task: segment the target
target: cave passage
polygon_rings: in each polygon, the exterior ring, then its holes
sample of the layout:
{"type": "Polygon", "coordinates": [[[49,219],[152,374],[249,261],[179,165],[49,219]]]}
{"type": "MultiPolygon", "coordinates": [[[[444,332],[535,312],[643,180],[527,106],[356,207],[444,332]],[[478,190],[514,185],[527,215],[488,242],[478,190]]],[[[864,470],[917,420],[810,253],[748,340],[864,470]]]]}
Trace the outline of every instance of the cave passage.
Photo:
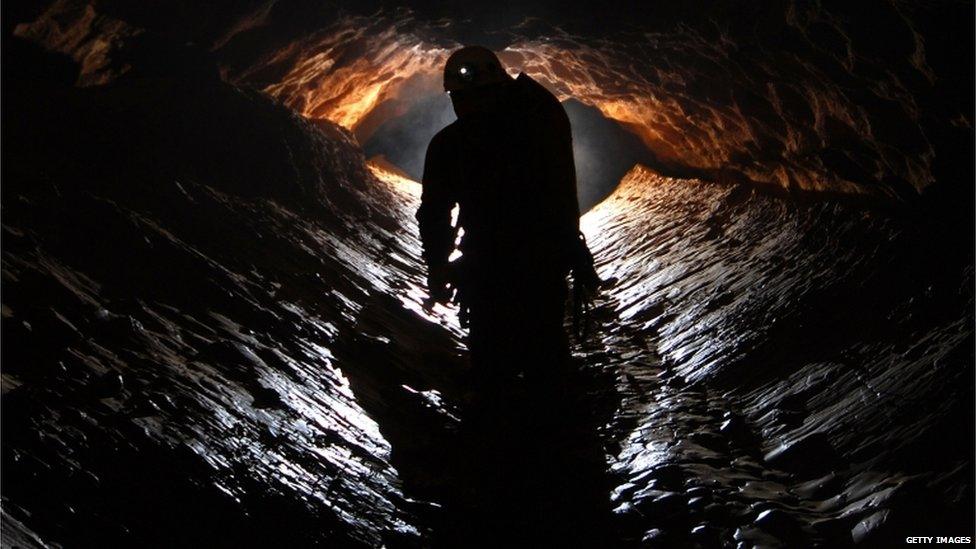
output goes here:
{"type": "MultiPolygon", "coordinates": [[[[637,136],[617,121],[606,117],[597,109],[570,98],[563,104],[572,125],[577,178],[577,193],[582,214],[611,194],[625,174],[636,164],[657,166],[655,158],[637,136]]],[[[408,112],[385,121],[370,133],[363,145],[364,152],[368,159],[396,167],[412,180],[419,181],[423,171],[423,162],[427,146],[435,133],[456,119],[446,93],[411,101],[414,105],[408,112]]]]}
{"type": "Polygon", "coordinates": [[[861,2],[826,6],[787,2],[602,3],[571,10],[532,0],[514,11],[493,5],[347,2],[154,6],[74,1],[5,4],[3,21],[2,350],[2,534],[4,547],[450,547],[461,546],[724,547],[893,546],[909,536],[974,536],[973,78],[972,3],[861,2]],[[477,398],[455,309],[428,305],[415,215],[424,150],[431,135],[454,118],[438,79],[445,56],[468,40],[490,45],[512,71],[522,70],[557,93],[573,124],[583,230],[607,286],[593,304],[591,336],[573,346],[574,371],[554,383],[477,398]]]}

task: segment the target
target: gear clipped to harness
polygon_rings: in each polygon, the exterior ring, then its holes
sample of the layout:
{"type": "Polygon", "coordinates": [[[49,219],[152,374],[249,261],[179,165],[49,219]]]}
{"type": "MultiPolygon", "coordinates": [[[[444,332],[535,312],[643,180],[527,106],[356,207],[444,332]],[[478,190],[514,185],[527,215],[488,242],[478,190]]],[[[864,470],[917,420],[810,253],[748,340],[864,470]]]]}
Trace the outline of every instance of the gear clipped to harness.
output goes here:
{"type": "Polygon", "coordinates": [[[594,259],[586,243],[585,237],[580,231],[575,248],[571,272],[572,279],[573,325],[573,332],[578,342],[584,342],[588,334],[591,308],[593,300],[603,283],[595,269],[594,259]]]}

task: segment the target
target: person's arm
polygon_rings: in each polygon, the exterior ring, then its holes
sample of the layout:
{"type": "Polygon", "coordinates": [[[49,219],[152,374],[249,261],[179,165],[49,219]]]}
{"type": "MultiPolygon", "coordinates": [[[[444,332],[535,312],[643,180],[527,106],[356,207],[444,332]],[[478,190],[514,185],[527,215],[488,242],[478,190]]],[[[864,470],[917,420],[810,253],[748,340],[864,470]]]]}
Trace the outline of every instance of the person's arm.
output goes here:
{"type": "Polygon", "coordinates": [[[554,125],[556,132],[554,143],[556,150],[553,158],[555,174],[554,180],[558,186],[555,193],[557,202],[556,206],[560,216],[559,223],[561,230],[557,238],[565,247],[568,257],[568,263],[574,279],[574,287],[588,294],[595,292],[601,282],[595,270],[594,259],[579,228],[579,219],[580,215],[576,182],[576,176],[571,127],[568,117],[562,105],[557,103],[554,125]]]}
{"type": "Polygon", "coordinates": [[[570,123],[563,107],[559,104],[557,120],[558,135],[557,144],[558,150],[554,157],[556,164],[557,180],[560,187],[557,194],[560,198],[559,209],[562,217],[561,224],[566,232],[565,238],[575,241],[579,232],[579,219],[580,215],[577,188],[577,181],[570,123]]]}
{"type": "Polygon", "coordinates": [[[574,155],[573,150],[571,126],[564,108],[552,97],[553,107],[550,112],[549,135],[546,140],[548,149],[544,156],[548,159],[550,172],[549,181],[553,187],[549,190],[551,203],[553,208],[556,233],[554,237],[564,255],[570,269],[576,270],[587,263],[593,263],[586,245],[580,236],[579,223],[580,216],[574,155]]]}
{"type": "Polygon", "coordinates": [[[422,181],[423,186],[421,204],[416,214],[423,250],[423,257],[428,269],[428,287],[431,297],[436,301],[445,302],[450,298],[447,273],[449,256],[453,252],[456,230],[451,224],[451,211],[456,202],[451,186],[452,171],[449,163],[454,159],[448,150],[448,144],[443,133],[438,133],[431,141],[427,150],[422,181]]]}

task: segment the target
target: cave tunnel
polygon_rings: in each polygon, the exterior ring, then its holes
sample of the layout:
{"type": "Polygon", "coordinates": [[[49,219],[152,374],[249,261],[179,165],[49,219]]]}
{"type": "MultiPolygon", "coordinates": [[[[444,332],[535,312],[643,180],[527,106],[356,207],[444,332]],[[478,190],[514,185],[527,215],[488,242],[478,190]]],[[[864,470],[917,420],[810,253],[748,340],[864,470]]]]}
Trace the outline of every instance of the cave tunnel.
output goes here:
{"type": "Polygon", "coordinates": [[[974,62],[973,2],[585,2],[572,6],[548,2],[260,1],[198,3],[63,0],[3,4],[2,331],[2,547],[718,547],[899,546],[904,543],[972,543],[974,532],[974,62]],[[572,345],[574,375],[500,406],[497,417],[471,419],[462,405],[473,397],[466,335],[455,306],[429,304],[416,219],[425,151],[433,135],[456,119],[440,78],[449,53],[471,42],[492,48],[512,76],[523,72],[555,95],[571,121],[582,229],[605,285],[592,304],[589,334],[572,345]]]}

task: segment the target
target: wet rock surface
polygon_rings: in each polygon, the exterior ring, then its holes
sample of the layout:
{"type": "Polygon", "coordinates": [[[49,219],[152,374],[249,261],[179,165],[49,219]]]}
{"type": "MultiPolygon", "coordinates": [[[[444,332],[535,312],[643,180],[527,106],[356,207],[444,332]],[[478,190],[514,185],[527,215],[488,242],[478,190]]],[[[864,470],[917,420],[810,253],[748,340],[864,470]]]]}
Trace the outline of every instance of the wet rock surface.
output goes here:
{"type": "Polygon", "coordinates": [[[62,67],[6,87],[3,205],[3,525],[5,545],[410,547],[574,542],[576,546],[804,546],[885,545],[909,535],[970,535],[973,507],[972,250],[955,240],[959,228],[912,209],[870,209],[831,200],[804,201],[761,194],[749,186],[662,177],[641,166],[630,171],[616,192],[582,219],[602,276],[613,281],[594,304],[591,337],[575,349],[575,369],[552,387],[513,386],[493,395],[473,394],[460,331],[449,309],[425,310],[415,222],[416,186],[380,166],[369,168],[350,134],[330,123],[311,123],[257,93],[234,88],[193,64],[174,76],[137,65],[107,85],[75,89],[71,63],[32,48],[20,52],[37,66],[62,67]],[[497,520],[517,527],[499,532],[497,520]]]}
{"type": "Polygon", "coordinates": [[[839,204],[794,205],[741,188],[668,180],[636,167],[613,196],[584,217],[584,225],[601,265],[601,275],[620,280],[606,295],[609,322],[601,333],[611,356],[598,360],[617,373],[621,404],[614,423],[621,452],[610,461],[620,483],[612,494],[623,542],[652,546],[780,546],[845,545],[860,542],[885,543],[903,539],[908,532],[965,530],[972,507],[970,475],[972,382],[971,266],[954,260],[949,249],[933,244],[933,227],[915,217],[849,208],[839,204]],[[896,508],[900,522],[885,519],[896,508]]]}
{"type": "MultiPolygon", "coordinates": [[[[3,194],[3,424],[4,512],[48,541],[69,546],[138,545],[142,546],[379,545],[387,540],[420,536],[390,460],[390,446],[351,390],[344,360],[370,364],[369,356],[340,357],[346,343],[366,336],[356,322],[369,304],[405,315],[404,303],[421,308],[416,241],[402,228],[409,225],[398,193],[372,178],[355,143],[336,127],[326,133],[260,96],[213,81],[186,83],[159,78],[127,80],[93,90],[36,85],[16,96],[18,109],[5,109],[5,127],[16,137],[7,142],[3,194]]],[[[397,359],[413,367],[426,360],[453,360],[451,331],[423,329],[427,322],[411,317],[412,328],[385,335],[417,351],[397,359]]]]}

